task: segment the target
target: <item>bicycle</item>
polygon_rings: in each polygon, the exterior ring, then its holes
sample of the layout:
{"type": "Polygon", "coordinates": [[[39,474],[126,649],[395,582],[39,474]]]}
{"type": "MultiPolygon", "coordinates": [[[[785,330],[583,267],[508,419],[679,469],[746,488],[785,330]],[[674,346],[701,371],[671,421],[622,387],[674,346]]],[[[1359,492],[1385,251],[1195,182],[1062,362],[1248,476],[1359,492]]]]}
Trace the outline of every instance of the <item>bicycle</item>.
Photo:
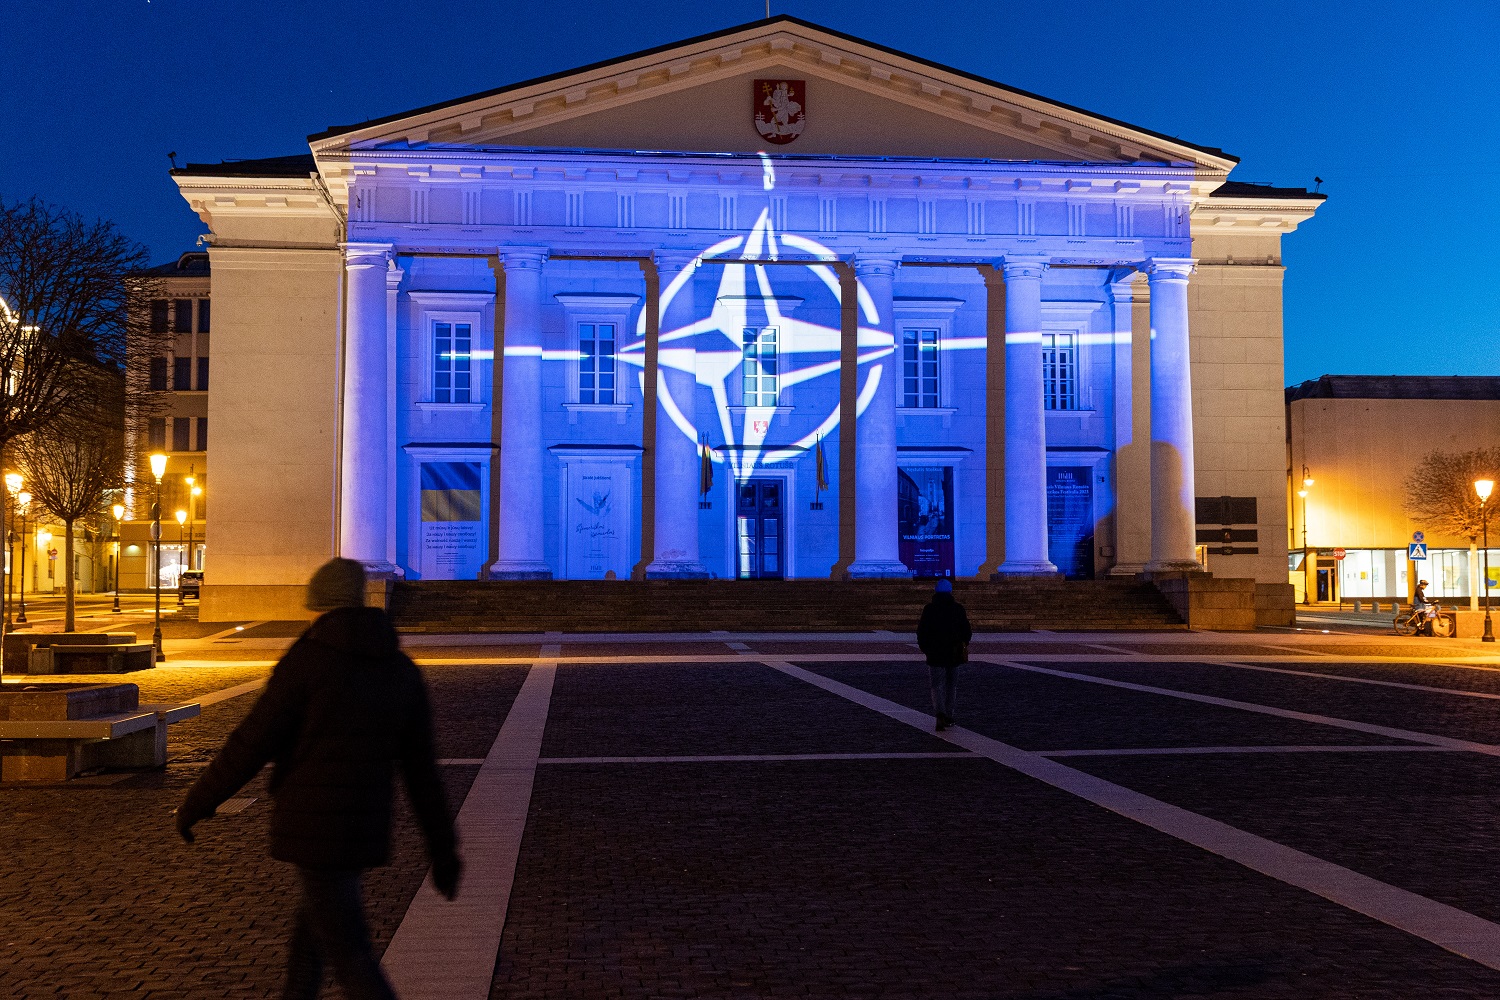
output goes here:
{"type": "Polygon", "coordinates": [[[1433,637],[1452,637],[1457,629],[1454,615],[1440,613],[1435,605],[1429,605],[1424,608],[1412,608],[1407,611],[1398,611],[1393,620],[1396,634],[1408,636],[1417,634],[1430,624],[1433,637]]]}

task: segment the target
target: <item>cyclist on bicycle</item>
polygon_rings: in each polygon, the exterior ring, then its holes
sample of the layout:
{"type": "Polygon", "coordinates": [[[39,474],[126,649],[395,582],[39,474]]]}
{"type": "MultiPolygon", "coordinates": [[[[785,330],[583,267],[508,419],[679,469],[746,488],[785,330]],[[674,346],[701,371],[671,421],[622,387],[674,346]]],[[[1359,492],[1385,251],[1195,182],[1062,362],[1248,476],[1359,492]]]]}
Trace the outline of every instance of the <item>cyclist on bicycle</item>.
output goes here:
{"type": "Polygon", "coordinates": [[[1425,597],[1425,588],[1430,584],[1425,580],[1420,580],[1414,592],[1412,603],[1414,612],[1422,612],[1422,623],[1419,634],[1429,636],[1433,635],[1432,620],[1434,616],[1435,606],[1425,597]]]}

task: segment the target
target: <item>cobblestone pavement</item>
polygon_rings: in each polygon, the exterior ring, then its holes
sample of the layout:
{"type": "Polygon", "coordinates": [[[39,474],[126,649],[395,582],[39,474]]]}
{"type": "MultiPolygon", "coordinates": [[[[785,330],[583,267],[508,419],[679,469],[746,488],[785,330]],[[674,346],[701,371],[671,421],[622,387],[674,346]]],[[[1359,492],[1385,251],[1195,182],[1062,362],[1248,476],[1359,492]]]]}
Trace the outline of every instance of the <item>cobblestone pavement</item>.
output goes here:
{"type": "MultiPolygon", "coordinates": [[[[485,662],[561,652],[491,994],[495,998],[1003,998],[1090,1000],[1165,998],[1492,998],[1500,995],[1500,971],[1093,804],[776,668],[776,657],[900,705],[927,710],[926,670],[904,640],[707,642],[702,635],[641,643],[558,642],[412,647],[430,686],[451,809],[458,811],[527,674],[526,665],[485,662]],[[615,660],[571,663],[569,654],[615,660]]],[[[1500,845],[1500,758],[990,664],[965,667],[958,710],[965,728],[1171,804],[1498,923],[1500,880],[1488,862],[1500,845]]],[[[176,840],[169,812],[255,698],[250,694],[206,706],[200,719],[173,727],[166,771],[93,777],[58,786],[0,786],[0,996],[258,998],[277,995],[293,893],[289,869],[266,858],[264,775],[242,791],[250,807],[203,823],[195,847],[176,840]]],[[[993,641],[994,654],[1063,671],[1488,743],[1500,742],[1500,701],[1461,693],[1500,693],[1500,671],[1418,660],[1355,660],[1384,654],[1281,636],[1204,637],[1149,644],[1104,636],[993,641]],[[1244,670],[1228,659],[1349,679],[1244,670]],[[1453,693],[1363,684],[1361,679],[1452,689],[1453,693]]],[[[266,677],[270,667],[237,662],[252,652],[201,644],[157,670],[112,679],[141,684],[143,700],[185,700],[266,677]]],[[[400,799],[391,865],[370,874],[365,892],[378,948],[390,941],[426,871],[420,835],[400,799]]]]}

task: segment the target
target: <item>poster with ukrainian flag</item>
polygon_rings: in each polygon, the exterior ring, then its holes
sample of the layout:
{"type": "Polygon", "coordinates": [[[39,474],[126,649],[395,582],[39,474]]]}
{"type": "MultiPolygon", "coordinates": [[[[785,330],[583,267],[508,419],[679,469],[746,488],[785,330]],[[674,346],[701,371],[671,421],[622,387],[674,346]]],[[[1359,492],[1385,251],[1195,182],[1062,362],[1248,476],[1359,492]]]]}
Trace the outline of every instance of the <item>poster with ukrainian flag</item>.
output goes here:
{"type": "Polygon", "coordinates": [[[420,465],[422,572],[423,579],[476,579],[484,566],[486,534],[483,517],[482,464],[475,462],[431,462],[420,465]]]}

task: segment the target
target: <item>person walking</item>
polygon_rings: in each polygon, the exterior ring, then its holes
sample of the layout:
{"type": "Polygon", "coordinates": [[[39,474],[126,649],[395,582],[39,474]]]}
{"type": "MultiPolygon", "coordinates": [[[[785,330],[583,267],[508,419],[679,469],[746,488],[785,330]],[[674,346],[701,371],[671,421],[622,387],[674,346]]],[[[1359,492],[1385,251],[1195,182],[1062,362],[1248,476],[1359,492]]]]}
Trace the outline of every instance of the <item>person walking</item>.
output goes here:
{"type": "Polygon", "coordinates": [[[972,629],[964,607],[954,599],[951,581],[945,578],[937,581],[932,600],[924,607],[917,629],[918,646],[925,655],[929,668],[930,686],[937,731],[942,731],[955,723],[957,668],[968,660],[968,645],[972,637],[972,629]]]}
{"type": "Polygon", "coordinates": [[[400,650],[396,633],[383,610],[364,606],[365,573],[358,561],[335,558],[318,569],[308,585],[306,607],[323,613],[301,636],[274,669],[263,695],[190,790],[176,813],[177,832],[191,845],[194,827],[272,761],[271,856],[296,866],[302,892],[289,949],[284,998],[310,1000],[319,994],[326,962],[346,997],[356,1000],[393,1000],[395,995],[374,956],[360,896],[363,871],[388,862],[394,769],[399,766],[411,802],[426,839],[435,887],[449,900],[455,898],[461,869],[454,829],[435,761],[432,719],[425,684],[415,664],[400,650]]]}

